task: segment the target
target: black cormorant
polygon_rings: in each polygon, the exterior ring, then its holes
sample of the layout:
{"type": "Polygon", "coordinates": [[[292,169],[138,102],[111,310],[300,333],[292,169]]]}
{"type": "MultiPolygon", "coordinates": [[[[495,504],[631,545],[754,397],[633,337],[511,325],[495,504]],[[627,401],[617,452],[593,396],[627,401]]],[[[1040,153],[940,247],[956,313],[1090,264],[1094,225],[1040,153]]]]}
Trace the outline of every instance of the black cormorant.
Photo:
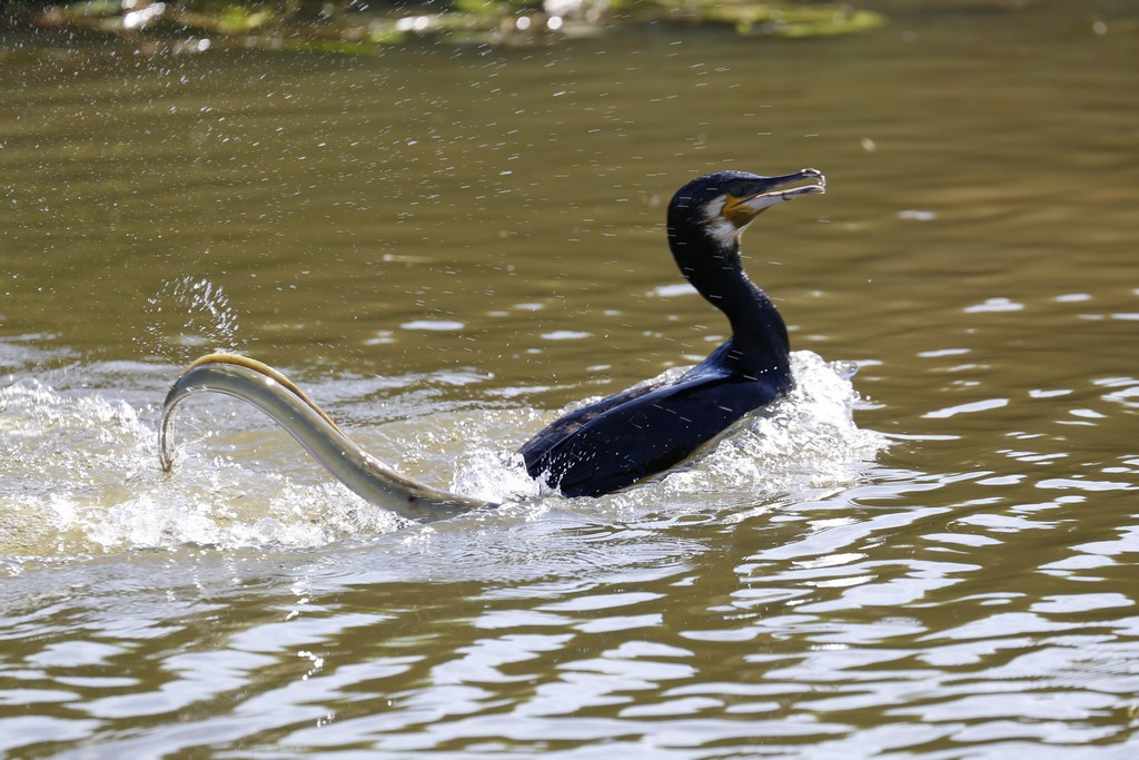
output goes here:
{"type": "Polygon", "coordinates": [[[740,257],[740,232],[768,207],[801,195],[825,192],[825,176],[813,168],[773,178],[731,170],[698,178],[679,189],[668,206],[668,244],[683,275],[704,298],[726,314],[733,335],[698,365],[671,383],[637,386],[572,412],[543,429],[520,449],[528,472],[569,496],[597,496],[611,492],[675,465],[748,412],[770,402],[791,388],[788,335],[784,322],[769,297],[744,274],[740,257]],[[817,182],[784,190],[789,184],[806,180],[817,182]]]}

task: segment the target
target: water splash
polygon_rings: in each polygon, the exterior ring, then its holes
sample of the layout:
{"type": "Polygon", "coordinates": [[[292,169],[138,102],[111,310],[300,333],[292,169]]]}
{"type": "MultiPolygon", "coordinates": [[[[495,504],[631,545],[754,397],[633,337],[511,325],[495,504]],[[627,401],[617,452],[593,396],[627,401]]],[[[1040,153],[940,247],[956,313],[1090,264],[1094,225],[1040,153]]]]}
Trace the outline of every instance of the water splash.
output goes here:
{"type": "Polygon", "coordinates": [[[691,467],[666,476],[663,485],[671,490],[692,493],[725,491],[763,493],[783,492],[800,488],[820,488],[851,483],[865,470],[866,466],[888,443],[884,435],[857,427],[852,413],[860,400],[851,379],[856,368],[846,363],[828,363],[811,351],[797,351],[792,354],[792,372],[796,382],[792,391],[784,398],[762,411],[747,418],[691,467]]]}
{"type": "Polygon", "coordinates": [[[125,402],[58,392],[35,381],[21,381],[0,391],[0,433],[10,447],[0,462],[0,556],[33,558],[86,556],[127,549],[168,549],[189,544],[225,547],[313,547],[354,536],[376,535],[402,527],[401,519],[362,500],[333,482],[308,483],[189,446],[177,477],[165,477],[156,463],[154,422],[142,420],[137,410],[125,402]]]}
{"type": "MultiPolygon", "coordinates": [[[[748,498],[800,488],[822,488],[854,482],[889,441],[881,433],[857,428],[853,414],[861,399],[851,383],[857,367],[851,363],[827,362],[811,351],[799,351],[792,353],[792,372],[797,384],[786,397],[758,413],[750,415],[684,465],[609,499],[626,504],[660,504],[662,494],[670,499],[724,495],[748,498]]],[[[492,430],[481,435],[472,430],[472,448],[460,458],[451,486],[456,492],[492,501],[517,501],[551,493],[527,476],[520,455],[503,452],[492,430]]],[[[640,385],[673,381],[687,371],[686,367],[672,368],[640,385]]],[[[561,409],[553,418],[597,399],[586,399],[561,409]]]]}
{"type": "MultiPolygon", "coordinates": [[[[122,401],[55,390],[36,381],[22,380],[0,391],[0,434],[11,449],[0,461],[0,557],[66,558],[135,549],[171,549],[189,544],[227,548],[314,547],[351,538],[369,538],[404,527],[405,522],[331,482],[285,435],[235,401],[199,405],[189,421],[175,474],[168,478],[157,467],[153,413],[122,401]]],[[[446,483],[458,493],[520,506],[507,512],[528,519],[557,507],[601,516],[612,506],[661,509],[660,504],[691,505],[757,503],[779,492],[852,483],[886,442],[884,436],[857,428],[852,416],[858,397],[843,366],[828,364],[812,352],[800,351],[791,358],[797,387],[785,399],[743,422],[694,460],[662,477],[601,500],[566,500],[529,478],[513,446],[556,415],[528,409],[475,409],[455,410],[354,431],[366,448],[411,476],[446,483]]],[[[674,368],[662,380],[684,371],[674,368]]]]}
{"type": "Polygon", "coordinates": [[[187,275],[178,278],[164,281],[155,294],[147,299],[145,310],[147,318],[143,336],[139,340],[145,350],[153,355],[182,363],[202,353],[203,349],[224,350],[238,350],[242,347],[238,339],[239,323],[238,315],[223,288],[208,279],[187,275]]]}

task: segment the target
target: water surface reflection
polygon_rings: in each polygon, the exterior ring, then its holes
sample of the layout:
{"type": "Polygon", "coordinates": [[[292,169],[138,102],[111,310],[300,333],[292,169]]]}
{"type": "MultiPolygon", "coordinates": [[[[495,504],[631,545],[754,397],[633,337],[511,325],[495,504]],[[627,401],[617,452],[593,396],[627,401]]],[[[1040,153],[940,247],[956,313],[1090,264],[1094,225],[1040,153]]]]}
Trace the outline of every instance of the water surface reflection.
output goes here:
{"type": "Polygon", "coordinates": [[[417,48],[376,60],[224,53],[166,61],[93,49],[65,55],[30,49],[5,58],[0,85],[18,119],[0,123],[0,241],[5,267],[0,314],[0,570],[0,749],[13,752],[387,753],[592,755],[1005,757],[1034,752],[1123,756],[1134,749],[1139,626],[1133,580],[1139,550],[1136,337],[1135,41],[1118,6],[1099,8],[1107,33],[1097,32],[1085,8],[1055,3],[980,17],[963,3],[937,14],[899,11],[891,28],[865,37],[797,45],[660,29],[549,50],[495,52],[417,48]],[[745,239],[751,273],[777,298],[803,361],[855,363],[858,397],[826,394],[742,431],[713,456],[657,482],[600,501],[520,497],[503,510],[424,527],[403,524],[346,496],[259,419],[225,403],[197,409],[179,479],[162,480],[151,448],[157,405],[179,361],[215,345],[237,346],[290,371],[375,451],[434,483],[468,489],[511,488],[509,451],[562,406],[694,362],[726,329],[680,282],[664,249],[660,204],[688,177],[726,164],[774,172],[817,164],[832,178],[828,198],[766,215],[745,239]]]}

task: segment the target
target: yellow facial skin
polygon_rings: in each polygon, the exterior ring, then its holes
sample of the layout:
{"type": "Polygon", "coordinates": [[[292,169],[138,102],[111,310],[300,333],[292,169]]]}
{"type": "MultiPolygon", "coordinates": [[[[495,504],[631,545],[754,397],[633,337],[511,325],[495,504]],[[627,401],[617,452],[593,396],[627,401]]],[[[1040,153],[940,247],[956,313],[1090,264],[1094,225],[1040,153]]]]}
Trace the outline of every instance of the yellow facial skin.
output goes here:
{"type": "Polygon", "coordinates": [[[783,203],[805,195],[822,194],[826,193],[826,179],[822,172],[815,169],[804,169],[798,172],[780,177],[766,178],[765,190],[740,196],[726,192],[720,215],[734,226],[736,230],[740,230],[754,220],[758,215],[771,206],[783,203]],[[792,183],[814,179],[816,183],[787,187],[792,183]]]}
{"type": "Polygon", "coordinates": [[[741,229],[749,223],[767,207],[757,209],[749,206],[748,202],[755,198],[757,194],[740,197],[733,196],[729,194],[726,198],[721,214],[726,219],[732,223],[737,229],[741,229]]]}

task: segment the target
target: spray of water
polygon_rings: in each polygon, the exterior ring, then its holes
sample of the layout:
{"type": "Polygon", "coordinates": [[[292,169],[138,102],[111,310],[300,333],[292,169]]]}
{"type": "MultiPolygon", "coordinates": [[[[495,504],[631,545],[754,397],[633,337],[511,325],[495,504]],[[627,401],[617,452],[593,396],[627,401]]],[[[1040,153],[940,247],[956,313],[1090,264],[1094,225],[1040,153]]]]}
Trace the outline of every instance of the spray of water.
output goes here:
{"type": "Polygon", "coordinates": [[[239,324],[238,315],[223,288],[206,278],[188,275],[164,281],[145,304],[146,322],[143,333],[138,340],[149,354],[182,363],[208,350],[235,350],[241,348],[238,338],[239,324]]]}
{"type": "MultiPolygon", "coordinates": [[[[156,464],[153,410],[140,411],[127,403],[93,395],[60,392],[29,379],[0,389],[0,436],[11,448],[0,460],[0,557],[61,558],[127,550],[203,545],[221,547],[311,547],[352,538],[365,539],[406,526],[401,520],[328,480],[283,433],[267,427],[250,433],[246,408],[212,404],[195,412],[210,419],[199,426],[200,441],[188,436],[177,473],[166,477],[156,464]]],[[[757,502],[796,488],[839,486],[853,482],[885,443],[883,435],[857,428],[852,416],[858,397],[842,368],[828,364],[815,354],[803,351],[793,354],[794,392],[768,409],[750,417],[692,461],[658,479],[602,500],[566,500],[529,478],[512,446],[554,415],[526,409],[463,410],[357,432],[365,446],[400,469],[470,496],[511,503],[506,512],[532,518],[553,506],[581,511],[683,505],[757,502]]]]}
{"type": "MultiPolygon", "coordinates": [[[[761,498],[799,488],[824,488],[852,483],[887,443],[886,437],[874,431],[860,429],[854,422],[854,410],[860,399],[851,382],[856,368],[846,363],[828,363],[811,351],[793,352],[792,369],[796,384],[786,397],[745,419],[680,467],[608,499],[625,506],[659,505],[670,502],[690,503],[720,499],[737,502],[742,498],[761,498]]],[[[490,436],[472,431],[470,449],[462,456],[451,482],[452,491],[492,501],[516,501],[551,495],[549,489],[527,476],[520,454],[504,452],[490,436]]],[[[646,383],[668,382],[682,375],[688,368],[673,368],[646,383]]],[[[557,412],[552,418],[593,400],[588,398],[557,412]]]]}

